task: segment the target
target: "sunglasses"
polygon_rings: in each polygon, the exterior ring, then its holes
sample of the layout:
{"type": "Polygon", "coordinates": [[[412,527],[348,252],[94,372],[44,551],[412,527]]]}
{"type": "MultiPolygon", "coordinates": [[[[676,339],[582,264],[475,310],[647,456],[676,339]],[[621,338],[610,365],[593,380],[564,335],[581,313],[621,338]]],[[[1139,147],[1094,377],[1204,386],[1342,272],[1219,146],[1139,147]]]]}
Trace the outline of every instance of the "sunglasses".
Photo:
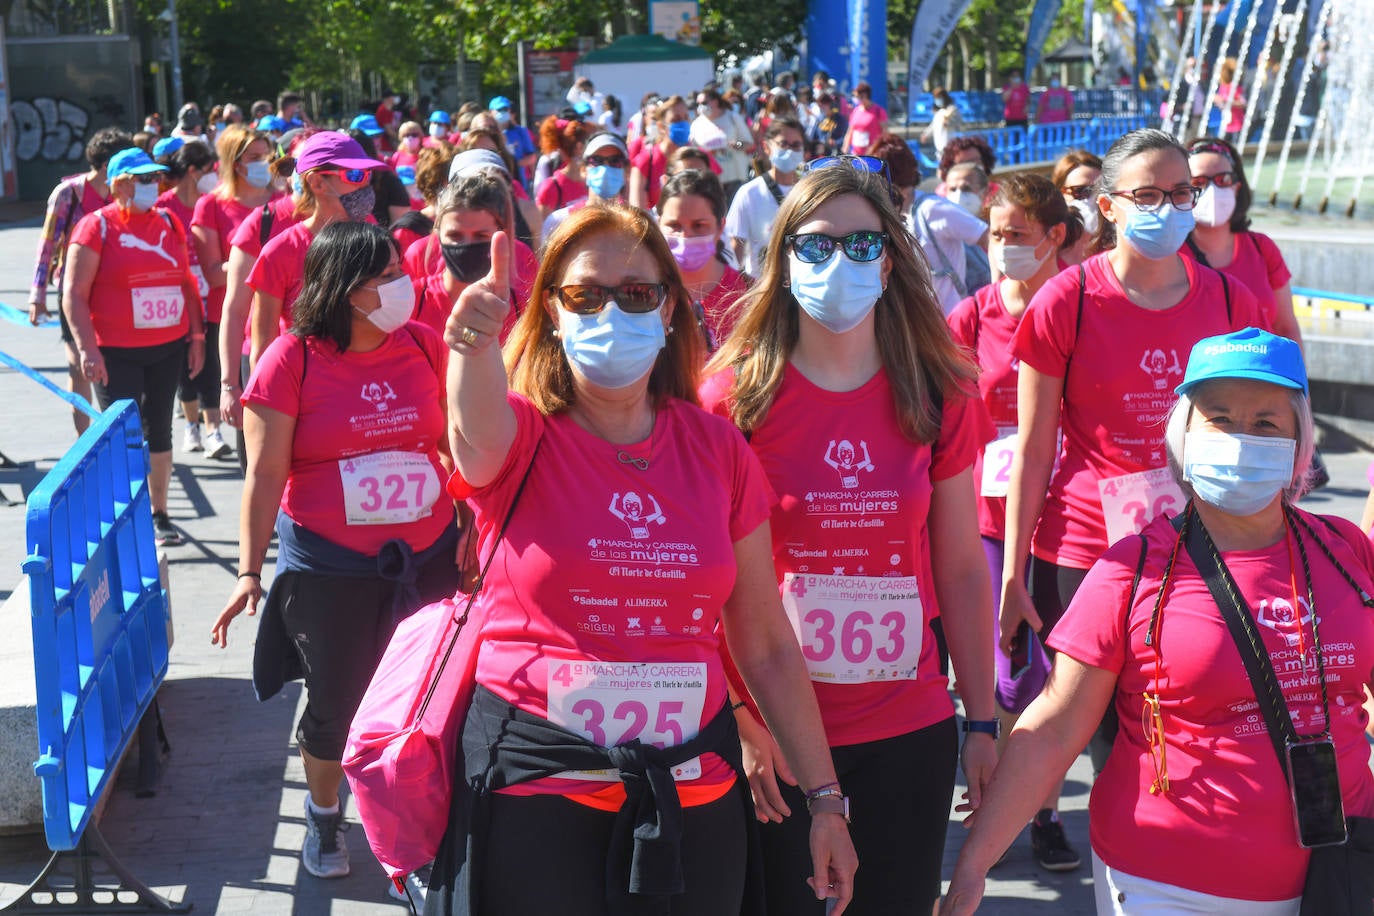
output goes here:
{"type": "Polygon", "coordinates": [[[135,182],[141,185],[149,185],[158,183],[159,179],[159,173],[153,172],[151,173],[136,174],[132,176],[135,182]]]}
{"type": "Polygon", "coordinates": [[[625,313],[637,314],[652,312],[661,306],[666,294],[666,285],[659,283],[629,283],[614,287],[595,285],[568,285],[555,288],[551,293],[565,311],[580,315],[593,315],[601,312],[608,302],[613,302],[625,313]]]}
{"type": "Polygon", "coordinates": [[[335,176],[347,184],[358,185],[366,183],[369,179],[369,171],[362,169],[332,169],[328,170],[321,170],[321,174],[335,176]]]}
{"type": "Polygon", "coordinates": [[[885,232],[873,231],[856,231],[842,238],[819,233],[791,234],[784,237],[784,243],[802,263],[817,264],[827,261],[838,247],[850,260],[861,263],[868,263],[882,257],[889,236],[885,232]]]}
{"type": "Polygon", "coordinates": [[[841,156],[820,157],[813,160],[809,163],[808,171],[837,166],[846,166],[856,170],[877,173],[887,176],[887,167],[885,162],[877,157],[841,155],[841,156]]]}
{"type": "Polygon", "coordinates": [[[1194,188],[1205,190],[1209,183],[1219,188],[1229,188],[1234,186],[1238,180],[1234,171],[1224,171],[1211,175],[1197,175],[1192,177],[1191,182],[1194,188]]]}
{"type": "Polygon", "coordinates": [[[1087,184],[1061,187],[1061,192],[1066,195],[1070,196],[1075,200],[1088,200],[1092,194],[1093,184],[1087,184]]]}
{"type": "Polygon", "coordinates": [[[592,167],[605,166],[622,169],[626,167],[628,163],[624,156],[617,154],[610,157],[603,157],[594,155],[586,157],[585,164],[592,167]]]}

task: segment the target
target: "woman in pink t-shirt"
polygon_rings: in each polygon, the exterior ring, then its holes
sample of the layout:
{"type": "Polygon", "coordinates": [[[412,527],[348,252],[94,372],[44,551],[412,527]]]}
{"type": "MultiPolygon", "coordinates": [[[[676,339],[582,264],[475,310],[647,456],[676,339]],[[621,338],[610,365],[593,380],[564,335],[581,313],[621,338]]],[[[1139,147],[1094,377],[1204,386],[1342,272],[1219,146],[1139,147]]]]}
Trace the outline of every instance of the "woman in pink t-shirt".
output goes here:
{"type": "Polygon", "coordinates": [[[1109,705],[1122,722],[1109,758],[1093,789],[1089,810],[1098,913],[1224,913],[1230,916],[1296,916],[1314,843],[1344,842],[1348,817],[1352,843],[1367,847],[1374,792],[1361,703],[1374,677],[1374,621],[1364,596],[1374,590],[1374,551],[1359,529],[1344,519],[1312,515],[1292,505],[1306,491],[1315,441],[1305,371],[1297,344],[1253,327],[1196,343],[1165,434],[1171,472],[1189,499],[1177,519],[1156,518],[1141,533],[1114,544],[1094,565],[1050,639],[1058,651],[1049,683],[1013,731],[995,778],[963,846],[943,914],[971,915],[981,898],[987,870],[1013,839],[1045,791],[1059,781],[1109,705]],[[1217,592],[1238,596],[1237,636],[1194,559],[1217,570],[1217,592]],[[1241,644],[1272,674],[1258,691],[1246,671],[1241,644]],[[1304,800],[1302,814],[1328,813],[1300,836],[1293,795],[1304,800]],[[1287,746],[1310,765],[1293,771],[1296,792],[1289,792],[1287,746]],[[1257,699],[1274,696],[1276,735],[1257,699]]]}
{"type": "Polygon", "coordinates": [[[344,877],[350,869],[338,792],[343,775],[340,763],[350,722],[397,622],[423,605],[452,595],[460,583],[454,505],[442,489],[452,465],[448,452],[443,391],[445,352],[439,335],[411,320],[413,291],[395,243],[381,227],[344,221],[323,228],[305,259],[304,280],[292,332],[277,338],[264,352],[243,396],[248,465],[241,508],[238,583],[211,630],[212,642],[225,646],[230,623],[246,606],[252,614],[263,599],[263,562],[275,528],[278,541],[277,565],[255,646],[254,685],[260,699],[272,697],[287,680],[304,676],[308,698],[297,732],[309,793],[305,804],[307,833],[301,855],[306,871],[320,878],[344,877]]]}
{"type": "Polygon", "coordinates": [[[1251,230],[1248,211],[1254,196],[1246,180],[1241,155],[1230,142],[1216,137],[1202,137],[1187,145],[1193,185],[1201,190],[1194,214],[1196,224],[1185,251],[1203,263],[1236,278],[1254,293],[1260,304],[1266,328],[1301,344],[1301,334],[1294,310],[1290,281],[1291,274],[1276,244],[1267,235],[1251,230]]]}
{"type": "Polygon", "coordinates": [[[664,238],[643,210],[605,202],[574,212],[549,239],[533,298],[506,346],[510,383],[497,341],[510,310],[506,235],[492,238],[490,275],[463,291],[448,323],[450,432],[456,470],[448,489],[475,509],[481,555],[495,558],[473,614],[482,615],[476,691],[462,738],[468,766],[486,775],[455,802],[455,820],[435,862],[429,900],[447,912],[601,914],[640,910],[658,896],[673,912],[698,916],[741,912],[748,865],[745,842],[750,809],[720,651],[725,638],[802,780],[819,790],[812,819],[812,887],[843,911],[850,898],[855,860],[816,707],[806,689],[803,663],[777,597],[769,562],[768,489],[757,461],[735,429],[697,407],[695,389],[702,346],[687,294],[664,238]],[[640,840],[652,829],[655,849],[640,840]]]}
{"type": "MultiPolygon", "coordinates": [[[[968,719],[962,761],[974,808],[995,765],[991,590],[979,539],[972,471],[978,450],[994,433],[975,388],[976,367],[952,338],[883,175],[840,164],[809,171],[780,206],[761,276],[741,300],[736,328],[708,367],[703,404],[735,422],[748,437],[779,500],[771,516],[774,583],[802,649],[836,769],[854,813],[852,831],[862,866],[856,879],[855,902],[864,913],[929,913],[939,896],[944,843],[960,752],[945,663],[952,659],[968,719]]],[[[825,912],[802,883],[810,864],[805,812],[815,791],[749,708],[738,714],[764,846],[767,911],[808,916],[825,912]]]]}
{"type": "Polygon", "coordinates": [[[663,187],[657,208],[660,227],[678,264],[706,340],[708,352],[714,351],[728,335],[736,319],[734,305],[747,286],[747,279],[724,261],[721,239],[726,212],[725,192],[719,180],[711,172],[689,169],[674,175],[663,187]]]}
{"type": "Polygon", "coordinates": [[[878,140],[884,131],[888,120],[888,115],[883,107],[873,102],[871,98],[871,86],[865,82],[861,82],[856,85],[854,92],[855,105],[849,116],[849,123],[841,148],[852,155],[866,155],[868,151],[878,140]]]}

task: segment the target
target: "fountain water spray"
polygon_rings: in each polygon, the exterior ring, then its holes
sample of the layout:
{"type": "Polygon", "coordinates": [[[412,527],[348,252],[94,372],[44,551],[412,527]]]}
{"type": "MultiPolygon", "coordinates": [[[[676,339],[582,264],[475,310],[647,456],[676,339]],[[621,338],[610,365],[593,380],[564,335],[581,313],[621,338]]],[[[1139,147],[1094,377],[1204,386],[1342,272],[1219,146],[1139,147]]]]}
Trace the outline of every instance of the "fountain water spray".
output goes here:
{"type": "MultiPolygon", "coordinates": [[[[1217,65],[1213,67],[1201,123],[1198,128],[1198,134],[1208,134],[1213,107],[1219,111],[1219,124],[1218,135],[1223,135],[1230,120],[1230,104],[1243,81],[1244,57],[1239,58],[1241,63],[1233,75],[1232,92],[1225,109],[1218,103],[1217,94],[1220,83],[1221,64],[1227,58],[1237,16],[1235,10],[1240,0],[1232,0],[1227,20],[1219,47],[1219,58],[1217,65]]],[[[1214,27],[1217,16],[1217,6],[1214,4],[1211,27],[1214,27]]],[[[1253,14],[1249,20],[1253,21],[1253,14]]]]}
{"type": "MultiPolygon", "coordinates": [[[[1263,164],[1272,134],[1273,124],[1278,105],[1282,98],[1282,92],[1298,41],[1298,31],[1301,25],[1303,13],[1308,9],[1308,0],[1299,0],[1298,8],[1292,21],[1293,26],[1285,43],[1284,53],[1281,61],[1279,80],[1270,99],[1270,105],[1258,151],[1252,187],[1257,187],[1263,164]]],[[[1269,202],[1271,206],[1276,205],[1278,192],[1286,166],[1296,125],[1296,118],[1289,116],[1275,184],[1269,202]]],[[[1309,52],[1306,56],[1302,78],[1291,112],[1300,112],[1310,79],[1313,57],[1309,52]]],[[[1332,0],[1322,0],[1321,13],[1323,22],[1332,0]]]]}
{"type": "MultiPolygon", "coordinates": [[[[1268,83],[1268,67],[1272,45],[1278,24],[1281,18],[1281,0],[1260,0],[1261,7],[1267,2],[1272,4],[1273,8],[1255,71],[1257,76],[1252,86],[1246,108],[1241,134],[1237,139],[1236,146],[1243,153],[1250,134],[1256,109],[1260,95],[1259,88],[1261,78],[1268,83]]],[[[1255,25],[1259,17],[1253,13],[1248,19],[1246,28],[1242,41],[1242,61],[1248,60],[1254,36],[1255,25]]],[[[1274,87],[1270,87],[1271,94],[1274,87]]]]}
{"type": "MultiPolygon", "coordinates": [[[[1184,78],[1187,54],[1181,41],[1180,51],[1174,72],[1172,85],[1175,102],[1174,108],[1170,113],[1175,125],[1175,139],[1182,143],[1185,139],[1186,130],[1192,115],[1192,98],[1195,86],[1184,87],[1184,78]]],[[[1197,36],[1195,29],[1199,28],[1200,3],[1195,3],[1190,14],[1185,34],[1197,36]]],[[[1194,71],[1191,75],[1195,81],[1200,75],[1200,59],[1194,54],[1194,71]]]]}

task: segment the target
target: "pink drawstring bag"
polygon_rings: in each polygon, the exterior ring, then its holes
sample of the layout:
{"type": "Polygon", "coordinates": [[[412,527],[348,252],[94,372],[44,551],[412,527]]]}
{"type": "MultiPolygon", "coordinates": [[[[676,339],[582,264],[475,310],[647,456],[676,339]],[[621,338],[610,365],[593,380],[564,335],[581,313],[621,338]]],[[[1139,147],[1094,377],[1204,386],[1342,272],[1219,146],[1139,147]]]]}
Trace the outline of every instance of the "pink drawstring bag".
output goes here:
{"type": "Polygon", "coordinates": [[[394,882],[433,860],[448,827],[460,733],[474,691],[480,621],[469,622],[471,611],[528,479],[533,457],[470,596],[458,595],[422,608],[398,624],[351,724],[341,764],[374,855],[394,882]]]}

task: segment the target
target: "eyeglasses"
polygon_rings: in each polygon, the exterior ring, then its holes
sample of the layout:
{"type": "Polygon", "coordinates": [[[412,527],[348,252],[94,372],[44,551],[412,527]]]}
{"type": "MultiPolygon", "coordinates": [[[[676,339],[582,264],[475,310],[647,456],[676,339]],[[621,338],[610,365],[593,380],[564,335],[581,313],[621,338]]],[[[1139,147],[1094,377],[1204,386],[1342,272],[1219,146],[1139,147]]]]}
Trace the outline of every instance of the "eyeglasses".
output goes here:
{"type": "Polygon", "coordinates": [[[1168,190],[1152,186],[1141,187],[1130,190],[1109,192],[1110,197],[1125,197],[1131,200],[1138,210],[1149,213],[1154,213],[1161,209],[1167,201],[1177,210],[1186,211],[1193,209],[1201,192],[1200,188],[1189,185],[1168,190]]]}
{"type": "Polygon", "coordinates": [[[1061,187],[1061,193],[1071,197],[1075,200],[1088,200],[1092,194],[1093,184],[1087,184],[1061,187]]]}
{"type": "Polygon", "coordinates": [[[887,233],[875,231],[857,231],[843,237],[837,237],[819,233],[791,234],[784,237],[784,242],[802,263],[817,264],[826,262],[838,247],[852,261],[866,263],[876,260],[883,255],[888,237],[887,233]]]}
{"type": "Polygon", "coordinates": [[[321,170],[321,174],[335,176],[347,184],[358,185],[365,183],[369,180],[369,170],[359,169],[329,169],[325,170],[321,170]]]}
{"type": "Polygon", "coordinates": [[[1210,175],[1196,175],[1192,177],[1191,182],[1194,188],[1205,190],[1209,183],[1219,188],[1230,188],[1236,184],[1237,176],[1234,171],[1225,171],[1210,175]]]}
{"type": "Polygon", "coordinates": [[[1151,795],[1167,793],[1170,787],[1167,766],[1167,748],[1159,695],[1146,693],[1142,697],[1142,726],[1147,745],[1149,749],[1155,774],[1150,790],[1151,795]]]}
{"type": "Polygon", "coordinates": [[[142,185],[147,185],[156,184],[159,180],[159,173],[155,172],[150,173],[136,174],[132,176],[136,183],[142,185]]]}
{"type": "Polygon", "coordinates": [[[628,165],[626,158],[621,155],[617,154],[610,157],[603,157],[594,155],[585,157],[585,164],[592,167],[605,166],[622,169],[628,165]]]}
{"type": "Polygon", "coordinates": [[[580,315],[592,315],[601,312],[608,302],[613,302],[624,312],[634,314],[653,312],[663,303],[666,293],[666,285],[658,283],[628,283],[615,287],[595,285],[570,285],[558,287],[552,291],[554,297],[565,311],[580,315]]]}
{"type": "Polygon", "coordinates": [[[771,142],[775,143],[781,148],[796,151],[804,151],[805,145],[803,141],[787,142],[780,139],[776,139],[771,142]]]}

